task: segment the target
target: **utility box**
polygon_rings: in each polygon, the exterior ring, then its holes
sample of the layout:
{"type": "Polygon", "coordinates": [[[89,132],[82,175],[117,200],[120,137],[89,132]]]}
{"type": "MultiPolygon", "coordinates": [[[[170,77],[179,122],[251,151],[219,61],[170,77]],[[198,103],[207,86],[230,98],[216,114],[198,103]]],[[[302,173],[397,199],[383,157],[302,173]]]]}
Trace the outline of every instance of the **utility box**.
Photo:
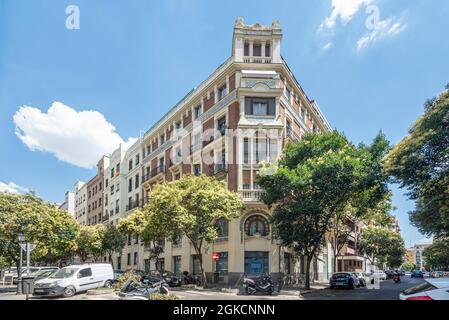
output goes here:
{"type": "Polygon", "coordinates": [[[34,288],[34,278],[32,277],[22,277],[22,293],[25,294],[33,294],[34,288]]]}

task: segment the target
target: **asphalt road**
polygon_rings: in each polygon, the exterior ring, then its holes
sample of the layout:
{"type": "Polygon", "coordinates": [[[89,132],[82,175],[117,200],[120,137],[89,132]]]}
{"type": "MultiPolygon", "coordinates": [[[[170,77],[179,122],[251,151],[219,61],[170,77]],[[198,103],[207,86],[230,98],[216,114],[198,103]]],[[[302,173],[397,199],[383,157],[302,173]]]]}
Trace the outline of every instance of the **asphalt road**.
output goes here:
{"type": "Polygon", "coordinates": [[[399,295],[401,291],[419,284],[425,280],[418,278],[412,278],[409,276],[403,276],[400,283],[394,283],[392,279],[386,280],[380,282],[380,289],[357,288],[353,290],[343,289],[336,289],[334,290],[326,289],[314,292],[304,295],[304,300],[399,300],[399,295]]]}

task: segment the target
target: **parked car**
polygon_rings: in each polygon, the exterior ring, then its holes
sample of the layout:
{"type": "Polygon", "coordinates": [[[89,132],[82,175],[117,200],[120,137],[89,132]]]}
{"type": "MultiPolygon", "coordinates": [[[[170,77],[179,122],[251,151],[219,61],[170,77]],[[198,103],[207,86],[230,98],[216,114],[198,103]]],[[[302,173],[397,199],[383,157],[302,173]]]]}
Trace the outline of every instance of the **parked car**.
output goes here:
{"type": "Polygon", "coordinates": [[[120,270],[114,270],[113,273],[114,277],[113,279],[113,283],[116,283],[117,281],[125,272],[120,270]]]}
{"type": "Polygon", "coordinates": [[[432,278],[424,280],[426,281],[416,286],[405,290],[401,292],[400,297],[401,300],[449,300],[449,278],[444,278],[430,279],[432,278]]]}
{"type": "Polygon", "coordinates": [[[378,278],[380,280],[386,280],[387,278],[387,276],[385,272],[381,270],[378,270],[374,271],[374,276],[378,278]]]}
{"type": "Polygon", "coordinates": [[[39,280],[45,279],[49,277],[55,273],[59,270],[59,267],[47,267],[43,268],[30,274],[29,277],[33,277],[35,282],[39,280]]]}
{"type": "Polygon", "coordinates": [[[349,272],[339,272],[341,273],[336,273],[331,277],[330,282],[330,289],[338,288],[342,287],[350,289],[353,289],[360,286],[358,278],[353,274],[349,272]]]}
{"type": "Polygon", "coordinates": [[[413,272],[412,270],[411,277],[412,278],[424,278],[424,275],[422,271],[418,270],[414,270],[413,272]]]}
{"type": "Polygon", "coordinates": [[[427,278],[430,277],[430,272],[426,271],[423,272],[423,277],[427,278]]]}
{"type": "Polygon", "coordinates": [[[353,272],[352,274],[357,278],[359,282],[359,286],[364,287],[366,287],[367,280],[365,276],[364,277],[363,273],[359,272],[353,272]]]}
{"type": "Polygon", "coordinates": [[[36,281],[34,285],[34,290],[33,295],[38,296],[59,296],[68,297],[72,296],[76,293],[81,292],[100,287],[112,287],[114,276],[111,264],[86,264],[84,265],[74,265],[63,268],[53,274],[48,278],[36,281]]]}

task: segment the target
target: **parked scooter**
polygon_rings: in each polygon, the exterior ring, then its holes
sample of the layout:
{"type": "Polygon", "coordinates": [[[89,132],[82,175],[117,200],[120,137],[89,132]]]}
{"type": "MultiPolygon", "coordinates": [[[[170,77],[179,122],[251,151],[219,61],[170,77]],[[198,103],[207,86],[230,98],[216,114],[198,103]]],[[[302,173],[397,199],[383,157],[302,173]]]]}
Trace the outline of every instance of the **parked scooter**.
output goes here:
{"type": "Polygon", "coordinates": [[[274,291],[274,285],[270,276],[268,275],[262,275],[259,279],[255,280],[249,278],[245,276],[244,279],[243,284],[245,291],[246,294],[249,295],[257,293],[261,293],[271,295],[274,291]]]}
{"type": "Polygon", "coordinates": [[[121,300],[148,300],[151,295],[157,293],[166,294],[170,293],[168,289],[165,285],[165,281],[152,282],[148,281],[140,283],[138,283],[131,279],[129,279],[120,291],[119,296],[121,300]]]}
{"type": "Polygon", "coordinates": [[[186,271],[184,271],[183,274],[183,283],[186,285],[194,284],[197,286],[201,286],[202,282],[201,280],[201,276],[197,275],[190,274],[186,271]]]}
{"type": "Polygon", "coordinates": [[[394,279],[392,280],[396,283],[399,283],[401,281],[400,276],[400,274],[399,273],[395,273],[392,278],[394,279]]]}

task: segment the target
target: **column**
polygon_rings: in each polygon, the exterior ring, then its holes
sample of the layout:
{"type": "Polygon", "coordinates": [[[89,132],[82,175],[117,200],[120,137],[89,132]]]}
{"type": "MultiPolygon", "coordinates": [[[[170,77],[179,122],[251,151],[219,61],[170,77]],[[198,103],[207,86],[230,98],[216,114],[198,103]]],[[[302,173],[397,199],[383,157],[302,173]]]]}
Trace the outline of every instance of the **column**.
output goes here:
{"type": "Polygon", "coordinates": [[[253,62],[253,52],[254,42],[255,41],[251,40],[249,42],[249,56],[252,58],[250,58],[251,60],[249,61],[253,62]]]}

